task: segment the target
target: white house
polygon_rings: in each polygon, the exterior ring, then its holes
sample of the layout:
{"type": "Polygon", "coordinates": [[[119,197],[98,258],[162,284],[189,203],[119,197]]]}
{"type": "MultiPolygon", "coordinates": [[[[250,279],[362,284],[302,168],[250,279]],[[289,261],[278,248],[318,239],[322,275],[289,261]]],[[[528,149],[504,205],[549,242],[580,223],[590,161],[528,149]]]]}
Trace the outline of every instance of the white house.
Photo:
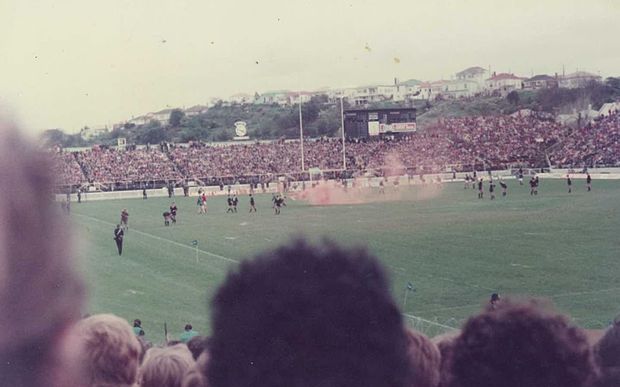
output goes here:
{"type": "Polygon", "coordinates": [[[252,103],[254,99],[254,96],[246,93],[238,93],[229,97],[229,101],[232,103],[243,104],[252,103]]]}
{"type": "Polygon", "coordinates": [[[455,74],[457,80],[468,81],[473,81],[477,83],[481,86],[483,86],[485,82],[489,75],[488,70],[478,66],[474,66],[476,67],[471,67],[464,70],[455,74]]]}
{"type": "Polygon", "coordinates": [[[150,113],[146,115],[149,121],[152,120],[157,121],[161,124],[164,125],[168,124],[170,116],[170,112],[171,113],[173,109],[164,109],[158,112],[150,113]]]}
{"type": "Polygon", "coordinates": [[[107,126],[100,126],[90,127],[86,126],[80,130],[80,136],[85,140],[89,140],[93,138],[95,138],[107,133],[109,131],[107,126]]]}
{"type": "Polygon", "coordinates": [[[499,74],[493,73],[493,75],[485,81],[487,91],[491,94],[498,93],[502,95],[508,94],[510,91],[523,88],[523,82],[526,78],[518,77],[511,73],[501,73],[499,74]]]}
{"type": "Polygon", "coordinates": [[[289,93],[288,98],[288,102],[290,105],[294,105],[299,104],[299,103],[301,99],[301,104],[309,102],[314,94],[310,92],[305,92],[301,91],[303,92],[293,92],[289,93]]]}
{"type": "Polygon", "coordinates": [[[601,82],[602,80],[601,76],[583,71],[579,71],[559,77],[559,86],[563,88],[577,88],[582,87],[591,82],[601,82]]]}
{"type": "Polygon", "coordinates": [[[128,119],[128,123],[135,124],[133,125],[139,126],[147,124],[149,122],[149,118],[145,115],[144,116],[134,117],[129,120],[128,119]]]}
{"type": "Polygon", "coordinates": [[[449,97],[454,98],[468,97],[473,96],[478,93],[482,91],[481,85],[476,81],[472,79],[458,79],[456,80],[452,80],[445,83],[443,93],[449,97]]]}
{"type": "Polygon", "coordinates": [[[254,104],[272,104],[285,105],[289,103],[289,97],[290,91],[282,90],[277,91],[269,91],[258,95],[254,100],[254,104]]]}
{"type": "Polygon", "coordinates": [[[204,113],[209,109],[205,106],[201,105],[196,105],[194,106],[184,110],[185,116],[190,117],[196,116],[204,113]]]}

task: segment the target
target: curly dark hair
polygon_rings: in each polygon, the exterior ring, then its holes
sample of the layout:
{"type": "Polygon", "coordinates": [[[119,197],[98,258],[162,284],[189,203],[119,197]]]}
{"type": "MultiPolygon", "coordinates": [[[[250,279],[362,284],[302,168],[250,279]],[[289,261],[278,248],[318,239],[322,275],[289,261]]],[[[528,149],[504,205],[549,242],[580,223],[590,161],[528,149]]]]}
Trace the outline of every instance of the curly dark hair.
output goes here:
{"type": "Polygon", "coordinates": [[[601,370],[601,374],[599,379],[595,385],[595,387],[610,387],[620,385],[620,324],[616,323],[608,329],[603,337],[598,341],[594,347],[595,359],[601,370]]]}
{"type": "Polygon", "coordinates": [[[540,302],[532,300],[524,303],[503,302],[496,310],[488,310],[468,320],[460,336],[455,342],[450,358],[450,374],[448,378],[448,387],[515,387],[519,386],[538,387],[579,387],[588,385],[596,374],[592,353],[584,333],[580,329],[570,325],[565,317],[544,308],[540,302]]]}
{"type": "Polygon", "coordinates": [[[400,311],[391,297],[388,280],[377,260],[362,249],[344,249],[331,242],[326,242],[321,246],[311,246],[299,239],[272,251],[261,254],[252,260],[243,262],[236,272],[230,273],[212,301],[212,334],[209,351],[211,357],[205,370],[209,385],[215,387],[306,387],[331,386],[374,387],[378,386],[395,387],[405,386],[410,378],[407,348],[407,338],[400,311]]]}

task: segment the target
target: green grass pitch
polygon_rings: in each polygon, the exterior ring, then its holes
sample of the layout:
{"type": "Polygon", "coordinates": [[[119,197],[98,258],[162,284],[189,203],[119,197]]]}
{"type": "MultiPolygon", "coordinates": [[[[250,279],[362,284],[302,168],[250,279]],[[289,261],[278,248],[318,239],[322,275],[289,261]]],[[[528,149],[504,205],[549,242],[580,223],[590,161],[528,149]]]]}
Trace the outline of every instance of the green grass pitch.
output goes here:
{"type": "Polygon", "coordinates": [[[504,198],[478,200],[473,189],[463,190],[463,183],[447,183],[436,197],[424,199],[424,187],[401,187],[401,200],[354,205],[312,206],[304,202],[290,200],[280,216],[275,216],[271,207],[271,195],[257,195],[258,214],[249,214],[247,196],[241,196],[238,214],[226,214],[225,196],[209,197],[207,215],[198,215],[194,198],[177,197],[178,224],[164,228],[162,214],[172,201],[167,198],[116,200],[73,203],[71,216],[89,289],[88,313],[112,312],[130,320],[141,317],[148,339],[163,342],[163,323],[167,322],[172,337],[177,337],[186,322],[191,322],[199,332],[209,333],[209,310],[207,304],[228,271],[256,252],[273,247],[297,235],[304,235],[319,243],[324,235],[347,245],[364,244],[382,260],[391,276],[394,297],[402,307],[408,282],[413,283],[415,290],[409,293],[402,312],[423,319],[407,318],[411,325],[431,335],[456,327],[485,303],[492,292],[508,295],[531,295],[547,297],[583,327],[598,328],[606,326],[620,310],[620,181],[595,181],[593,192],[587,193],[581,180],[574,181],[573,193],[568,195],[564,180],[542,180],[539,196],[530,198],[528,187],[510,179],[508,197],[504,198]],[[112,236],[122,208],[127,208],[130,215],[123,256],[118,257],[112,236]],[[199,240],[198,254],[191,245],[191,240],[199,240]]]}

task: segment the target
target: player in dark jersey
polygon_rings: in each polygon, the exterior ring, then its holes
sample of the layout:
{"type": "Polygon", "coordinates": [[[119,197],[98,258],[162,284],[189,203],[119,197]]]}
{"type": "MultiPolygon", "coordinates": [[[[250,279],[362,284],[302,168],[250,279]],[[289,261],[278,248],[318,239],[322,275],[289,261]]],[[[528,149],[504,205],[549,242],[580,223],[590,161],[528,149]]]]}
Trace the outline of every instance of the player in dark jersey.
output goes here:
{"type": "Polygon", "coordinates": [[[170,218],[173,224],[175,224],[176,223],[177,207],[175,203],[176,202],[173,202],[170,207],[170,218]]]}
{"type": "Polygon", "coordinates": [[[530,188],[530,194],[531,196],[535,195],[536,187],[536,183],[534,177],[532,177],[529,182],[530,188]]]}
{"type": "Polygon", "coordinates": [[[590,192],[592,187],[592,179],[589,173],[587,173],[586,182],[587,191],[590,192]]]}
{"type": "Polygon", "coordinates": [[[118,251],[119,256],[122,255],[124,232],[120,224],[117,224],[116,228],[114,230],[114,239],[116,243],[118,251]]]}
{"type": "Polygon", "coordinates": [[[129,214],[126,208],[124,208],[121,212],[121,219],[120,224],[124,231],[125,232],[129,231],[128,230],[128,220],[129,214]]]}
{"type": "Polygon", "coordinates": [[[164,219],[164,225],[169,227],[171,218],[171,213],[168,211],[166,211],[162,214],[164,219]]]}
{"type": "Polygon", "coordinates": [[[229,196],[228,195],[227,200],[228,208],[226,212],[227,213],[232,213],[233,211],[233,199],[229,196]]]}
{"type": "Polygon", "coordinates": [[[250,207],[249,212],[257,212],[257,210],[255,204],[255,200],[252,194],[249,195],[250,199],[249,204],[250,202],[250,207]]]}
{"type": "Polygon", "coordinates": [[[499,183],[502,190],[502,195],[503,197],[507,196],[507,185],[501,178],[499,183]]]}
{"type": "Polygon", "coordinates": [[[489,187],[490,199],[493,200],[495,199],[495,193],[494,195],[495,187],[496,186],[493,180],[490,180],[489,185],[489,187]]]}
{"type": "Polygon", "coordinates": [[[519,184],[522,185],[523,185],[523,172],[522,168],[519,168],[517,178],[518,176],[519,184]]]}
{"type": "Polygon", "coordinates": [[[481,177],[478,181],[478,199],[483,199],[483,180],[481,177]]]}
{"type": "Polygon", "coordinates": [[[572,191],[572,181],[569,174],[568,176],[567,174],[566,179],[568,180],[566,180],[568,188],[568,193],[570,194],[572,191]]]}
{"type": "Polygon", "coordinates": [[[237,211],[238,199],[236,195],[234,195],[232,201],[233,206],[233,210],[236,214],[237,211]]]}
{"type": "Polygon", "coordinates": [[[283,202],[283,198],[279,196],[278,195],[275,199],[274,206],[275,214],[278,215],[279,215],[281,211],[281,207],[283,202]]]}
{"type": "Polygon", "coordinates": [[[535,176],[534,181],[535,182],[534,189],[534,195],[537,195],[538,193],[539,181],[539,177],[537,176],[535,176]]]}

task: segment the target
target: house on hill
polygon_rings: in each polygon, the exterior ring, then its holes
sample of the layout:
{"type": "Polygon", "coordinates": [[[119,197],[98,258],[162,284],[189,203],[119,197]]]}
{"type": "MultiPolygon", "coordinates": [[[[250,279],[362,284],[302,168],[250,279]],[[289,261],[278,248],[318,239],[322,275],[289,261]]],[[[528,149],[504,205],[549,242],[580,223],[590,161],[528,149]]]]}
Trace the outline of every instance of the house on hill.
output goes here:
{"type": "Polygon", "coordinates": [[[252,103],[254,99],[254,96],[246,93],[238,93],[229,97],[228,101],[232,103],[243,104],[252,103]]]}
{"type": "Polygon", "coordinates": [[[254,104],[272,104],[285,105],[289,103],[289,99],[290,91],[284,90],[277,91],[270,91],[263,93],[259,95],[254,98],[254,104]]]}
{"type": "Polygon", "coordinates": [[[170,116],[170,112],[171,113],[173,109],[163,109],[163,110],[156,112],[152,113],[148,113],[146,116],[148,117],[149,121],[153,120],[158,122],[163,125],[164,125],[168,124],[170,116]]]}
{"type": "Polygon", "coordinates": [[[199,115],[204,113],[209,109],[205,106],[200,105],[196,105],[185,110],[184,112],[186,117],[191,117],[199,115]]]}
{"type": "Polygon", "coordinates": [[[531,78],[527,79],[523,81],[523,89],[531,90],[544,89],[554,88],[558,87],[558,80],[554,77],[547,75],[537,75],[531,78]]]}
{"type": "Polygon", "coordinates": [[[577,88],[582,87],[586,85],[591,82],[601,82],[602,80],[601,76],[587,72],[583,71],[579,71],[559,77],[559,86],[563,88],[577,88]]]}
{"type": "Polygon", "coordinates": [[[499,74],[493,73],[493,75],[485,81],[486,89],[489,94],[496,94],[505,95],[514,90],[522,89],[525,78],[519,77],[511,73],[501,73],[499,74]]]}
{"type": "Polygon", "coordinates": [[[484,85],[485,80],[489,76],[488,70],[478,66],[470,67],[462,71],[455,74],[457,80],[466,81],[472,81],[477,82],[480,86],[484,85]]]}

